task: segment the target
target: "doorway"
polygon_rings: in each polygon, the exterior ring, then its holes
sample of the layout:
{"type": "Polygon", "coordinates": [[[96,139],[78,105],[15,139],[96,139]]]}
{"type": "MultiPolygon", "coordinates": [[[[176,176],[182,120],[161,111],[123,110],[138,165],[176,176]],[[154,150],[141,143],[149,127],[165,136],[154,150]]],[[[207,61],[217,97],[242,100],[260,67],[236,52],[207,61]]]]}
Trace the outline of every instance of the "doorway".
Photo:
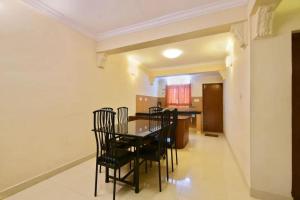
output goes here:
{"type": "Polygon", "coordinates": [[[300,200],[300,33],[293,33],[292,36],[292,195],[294,198],[294,200],[300,200]]]}
{"type": "Polygon", "coordinates": [[[203,84],[202,88],[203,94],[203,131],[206,132],[212,132],[223,133],[223,84],[221,83],[212,83],[208,84],[203,84]]]}

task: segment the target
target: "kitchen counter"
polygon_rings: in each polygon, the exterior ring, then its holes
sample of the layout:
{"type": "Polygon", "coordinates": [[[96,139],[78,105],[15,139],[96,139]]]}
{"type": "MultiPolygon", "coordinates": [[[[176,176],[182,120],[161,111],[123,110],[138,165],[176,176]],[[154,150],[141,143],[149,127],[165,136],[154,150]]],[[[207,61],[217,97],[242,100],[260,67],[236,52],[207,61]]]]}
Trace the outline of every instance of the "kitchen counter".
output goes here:
{"type": "MultiPolygon", "coordinates": [[[[197,132],[202,132],[202,115],[201,117],[202,111],[200,110],[198,110],[194,108],[179,108],[177,109],[178,111],[179,117],[182,116],[186,116],[190,117],[190,127],[192,128],[196,128],[197,132]]],[[[138,119],[148,119],[149,117],[149,113],[147,112],[137,112],[135,116],[130,117],[131,120],[138,119]]],[[[169,108],[171,110],[175,108],[169,108]]]]}
{"type": "MultiPolygon", "coordinates": [[[[203,113],[199,110],[197,110],[193,108],[178,108],[177,111],[178,109],[178,114],[181,115],[185,115],[196,114],[200,114],[203,113]]],[[[136,116],[147,115],[148,117],[149,113],[147,112],[138,112],[137,111],[136,116]]],[[[171,110],[175,108],[169,108],[171,110]]]]}
{"type": "Polygon", "coordinates": [[[190,117],[188,116],[178,116],[176,132],[176,145],[178,149],[181,149],[185,147],[189,141],[189,133],[190,121],[190,117]]]}

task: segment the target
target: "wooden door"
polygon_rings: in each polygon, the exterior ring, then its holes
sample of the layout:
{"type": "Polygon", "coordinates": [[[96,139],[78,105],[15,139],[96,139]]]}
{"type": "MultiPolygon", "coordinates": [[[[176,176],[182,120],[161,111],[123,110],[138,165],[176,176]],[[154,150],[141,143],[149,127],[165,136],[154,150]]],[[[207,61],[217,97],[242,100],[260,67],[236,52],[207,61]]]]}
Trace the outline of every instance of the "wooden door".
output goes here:
{"type": "Polygon", "coordinates": [[[295,200],[300,200],[300,33],[294,33],[292,36],[292,194],[295,200]]]}
{"type": "Polygon", "coordinates": [[[217,132],[222,133],[223,131],[223,84],[221,83],[214,83],[212,84],[203,84],[202,88],[203,92],[203,131],[206,132],[217,132]]]}

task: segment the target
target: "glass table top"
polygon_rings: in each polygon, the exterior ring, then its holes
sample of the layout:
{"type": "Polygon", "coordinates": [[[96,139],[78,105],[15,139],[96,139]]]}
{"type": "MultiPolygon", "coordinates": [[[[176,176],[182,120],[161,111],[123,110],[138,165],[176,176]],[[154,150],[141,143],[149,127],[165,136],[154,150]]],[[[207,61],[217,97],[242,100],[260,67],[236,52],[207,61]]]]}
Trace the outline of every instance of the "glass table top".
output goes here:
{"type": "Polygon", "coordinates": [[[152,134],[157,132],[161,129],[161,125],[160,121],[148,120],[133,120],[135,121],[130,121],[126,123],[118,124],[115,125],[115,134],[120,135],[135,137],[145,137],[152,134]]]}

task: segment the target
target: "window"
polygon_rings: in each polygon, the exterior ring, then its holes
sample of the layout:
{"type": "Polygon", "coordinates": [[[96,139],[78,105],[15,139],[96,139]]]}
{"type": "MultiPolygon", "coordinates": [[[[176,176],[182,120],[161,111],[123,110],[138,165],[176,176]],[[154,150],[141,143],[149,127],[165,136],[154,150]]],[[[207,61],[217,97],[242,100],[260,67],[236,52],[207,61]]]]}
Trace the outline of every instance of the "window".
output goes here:
{"type": "Polygon", "coordinates": [[[191,84],[184,84],[180,85],[167,85],[166,88],[166,102],[167,106],[190,106],[191,104],[191,84]]]}

